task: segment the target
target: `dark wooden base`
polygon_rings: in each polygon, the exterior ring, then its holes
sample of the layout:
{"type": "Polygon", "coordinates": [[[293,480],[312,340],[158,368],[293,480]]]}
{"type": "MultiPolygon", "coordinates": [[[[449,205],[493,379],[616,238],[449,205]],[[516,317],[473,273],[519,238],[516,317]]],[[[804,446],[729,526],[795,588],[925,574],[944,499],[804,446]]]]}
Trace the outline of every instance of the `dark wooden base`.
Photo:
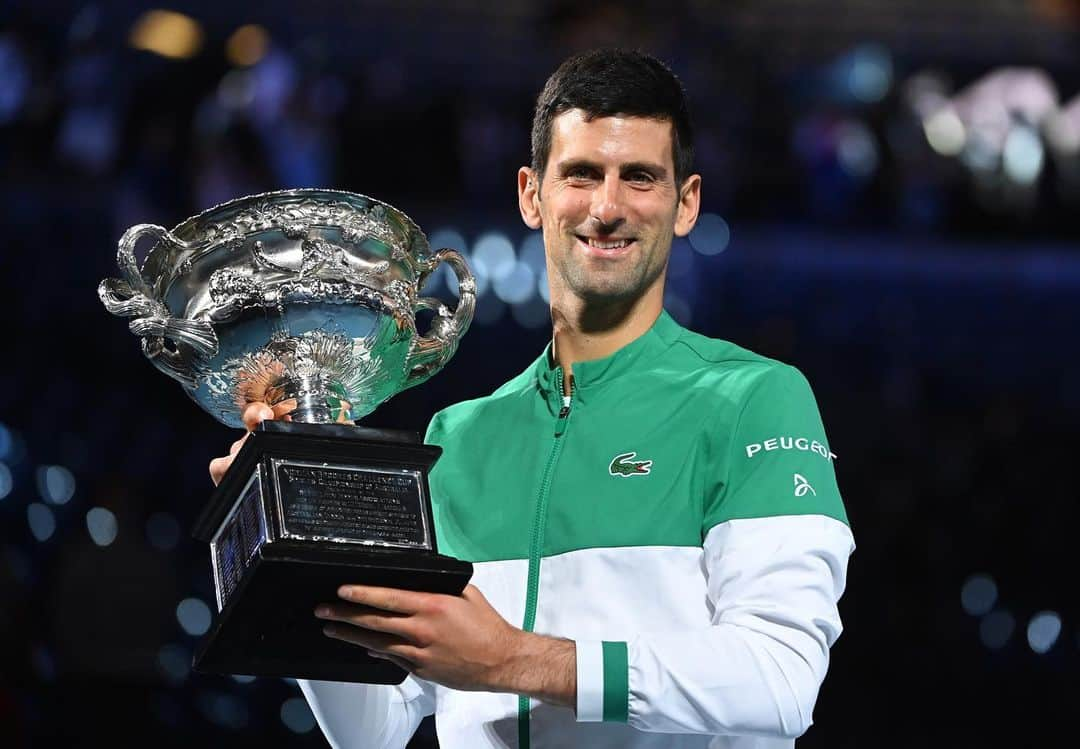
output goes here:
{"type": "Polygon", "coordinates": [[[225,608],[218,615],[195,655],[194,669],[206,673],[303,678],[334,681],[399,684],[407,674],[391,662],[369,657],[363,648],[328,637],[321,632],[326,622],[313,616],[318,603],[339,602],[336,591],[341,584],[360,584],[459,595],[472,575],[472,564],[441,555],[408,551],[352,551],[340,554],[314,551],[279,542],[265,546],[225,608]]]}

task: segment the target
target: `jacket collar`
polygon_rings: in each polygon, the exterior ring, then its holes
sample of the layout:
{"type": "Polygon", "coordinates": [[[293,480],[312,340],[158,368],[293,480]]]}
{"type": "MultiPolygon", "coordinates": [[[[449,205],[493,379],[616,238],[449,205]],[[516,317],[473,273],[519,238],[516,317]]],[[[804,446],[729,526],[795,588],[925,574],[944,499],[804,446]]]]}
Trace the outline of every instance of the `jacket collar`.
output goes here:
{"type": "MultiPolygon", "coordinates": [[[[662,311],[653,325],[643,334],[607,357],[574,363],[573,368],[575,395],[587,395],[587,391],[602,385],[638,368],[667,349],[682,330],[666,311],[662,311]]],[[[537,386],[546,398],[562,396],[561,370],[553,360],[551,342],[534,364],[537,386]]]]}

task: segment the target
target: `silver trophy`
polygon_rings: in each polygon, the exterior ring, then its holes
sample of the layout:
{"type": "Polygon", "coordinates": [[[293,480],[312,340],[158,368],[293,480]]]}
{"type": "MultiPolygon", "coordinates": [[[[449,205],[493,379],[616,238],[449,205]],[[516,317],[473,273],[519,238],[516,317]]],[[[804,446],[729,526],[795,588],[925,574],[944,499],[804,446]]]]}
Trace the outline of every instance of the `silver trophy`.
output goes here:
{"type": "Polygon", "coordinates": [[[390,397],[431,377],[451,358],[471,321],[475,305],[475,281],[460,253],[450,248],[432,252],[422,231],[401,211],[365,195],[331,190],[287,190],[235,199],[189,218],[170,231],[154,224],[133,225],[119,241],[118,262],[123,278],[103,280],[97,291],[108,312],[128,318],[146,356],[217,420],[238,428],[247,403],[290,404],[292,421],[266,422],[248,439],[197,521],[193,535],[209,544],[218,614],[194,657],[197,671],[387,683],[401,682],[405,673],[388,662],[369,658],[363,650],[325,637],[312,612],[317,603],[336,599],[336,587],[347,582],[451,593],[460,592],[472,574],[471,564],[438,554],[426,474],[442,452],[413,433],[351,425],[390,397]],[[438,299],[418,295],[427,278],[445,261],[457,276],[459,299],[453,312],[438,299]],[[140,270],[133,250],[145,235],[156,239],[140,270]],[[434,313],[427,336],[418,334],[415,316],[424,310],[434,313]]]}

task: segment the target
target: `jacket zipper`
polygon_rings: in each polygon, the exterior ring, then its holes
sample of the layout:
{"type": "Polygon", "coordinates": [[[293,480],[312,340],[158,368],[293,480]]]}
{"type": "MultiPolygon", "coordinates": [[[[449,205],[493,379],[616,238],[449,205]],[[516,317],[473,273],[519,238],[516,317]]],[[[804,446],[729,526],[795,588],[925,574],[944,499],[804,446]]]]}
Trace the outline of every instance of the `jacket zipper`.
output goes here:
{"type": "MultiPolygon", "coordinates": [[[[531,530],[525,613],[522,627],[525,632],[532,632],[535,622],[541,557],[547,514],[547,503],[553,471],[561,451],[562,437],[565,433],[570,415],[574,390],[574,379],[570,377],[570,393],[566,395],[562,368],[558,367],[555,372],[562,394],[562,406],[556,419],[552,446],[544,471],[531,530]]],[[[529,721],[529,709],[530,699],[526,696],[520,694],[518,706],[519,719],[518,724],[519,749],[529,749],[530,744],[529,721]]]]}

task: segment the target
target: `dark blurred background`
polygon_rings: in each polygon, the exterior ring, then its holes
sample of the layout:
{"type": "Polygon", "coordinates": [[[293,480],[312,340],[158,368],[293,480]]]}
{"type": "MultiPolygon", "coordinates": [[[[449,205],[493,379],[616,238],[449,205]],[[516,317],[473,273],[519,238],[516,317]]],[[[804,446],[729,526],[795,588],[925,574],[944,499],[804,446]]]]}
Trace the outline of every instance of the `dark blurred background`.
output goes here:
{"type": "MultiPolygon", "coordinates": [[[[155,11],[129,1],[93,4],[41,0],[7,3],[0,12],[0,289],[6,325],[0,380],[0,746],[326,746],[295,685],[287,680],[214,677],[189,672],[191,653],[212,618],[209,554],[188,533],[211,488],[206,465],[238,436],[210,418],[144,360],[124,322],[105,313],[94,292],[99,279],[117,275],[114,246],[125,228],[143,221],[169,226],[222,200],[270,189],[322,185],[372,194],[410,213],[435,244],[466,251],[482,287],[476,321],[451,364],[433,380],[386,403],[366,423],[422,430],[436,408],[487,392],[526,365],[548,340],[542,244],[517,218],[514,170],[527,162],[531,103],[546,77],[567,53],[612,43],[645,48],[668,61],[685,82],[693,107],[705,205],[698,229],[673,247],[667,308],[686,325],[799,366],[816,389],[858,546],[841,608],[845,626],[803,747],[1073,746],[1070,716],[1079,698],[1080,601],[1076,595],[1078,364],[1080,309],[1080,3],[1075,0],[770,0],[599,3],[526,1],[440,3],[427,0],[264,2],[168,2],[155,11]]],[[[412,746],[435,746],[429,720],[412,746]]]]}

